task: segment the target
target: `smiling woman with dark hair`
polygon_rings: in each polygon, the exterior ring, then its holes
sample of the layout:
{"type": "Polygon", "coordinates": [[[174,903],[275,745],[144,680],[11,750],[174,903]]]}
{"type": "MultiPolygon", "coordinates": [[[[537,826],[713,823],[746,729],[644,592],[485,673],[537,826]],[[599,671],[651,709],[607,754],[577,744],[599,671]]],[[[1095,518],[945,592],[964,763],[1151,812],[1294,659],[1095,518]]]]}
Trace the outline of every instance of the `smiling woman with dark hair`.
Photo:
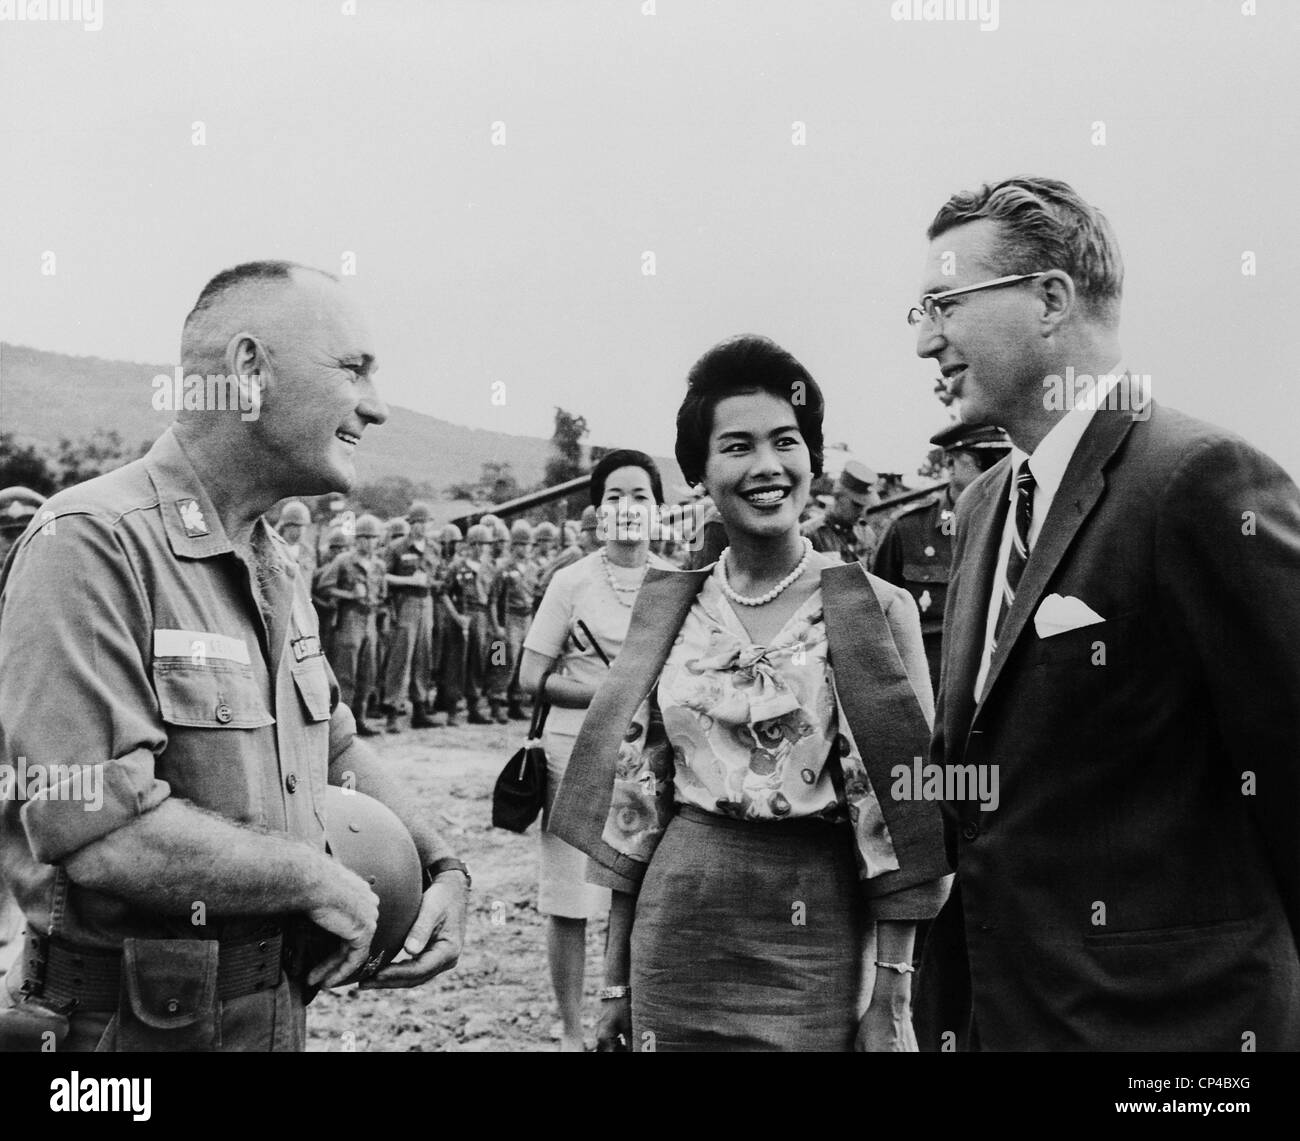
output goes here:
{"type": "Polygon", "coordinates": [[[623,1037],[640,1049],[914,1050],[909,990],[914,922],[935,915],[946,891],[947,866],[937,805],[891,797],[892,769],[926,753],[933,702],[916,607],[908,593],[811,549],[798,520],[821,462],[823,402],[819,387],[795,357],[764,337],[744,336],[722,342],[695,364],[678,417],[677,457],[688,479],[703,482],[725,524],[730,544],[714,565],[696,572],[649,571],[641,588],[624,651],[592,703],[549,820],[550,831],[591,856],[588,878],[613,890],[600,1037],[608,1045],[623,1037]]]}

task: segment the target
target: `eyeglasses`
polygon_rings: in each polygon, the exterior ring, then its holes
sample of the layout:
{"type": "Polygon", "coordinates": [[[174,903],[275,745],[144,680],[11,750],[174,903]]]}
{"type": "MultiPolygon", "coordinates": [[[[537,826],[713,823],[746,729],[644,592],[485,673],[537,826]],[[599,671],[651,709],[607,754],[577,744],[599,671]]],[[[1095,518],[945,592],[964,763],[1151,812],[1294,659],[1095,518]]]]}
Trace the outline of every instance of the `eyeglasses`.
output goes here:
{"type": "Polygon", "coordinates": [[[925,318],[936,325],[943,315],[938,306],[955,296],[1006,286],[1038,278],[1052,271],[1039,271],[1034,273],[1010,275],[1001,277],[973,285],[937,293],[927,294],[921,298],[919,306],[914,306],[907,312],[908,325],[914,328],[925,318]]]}

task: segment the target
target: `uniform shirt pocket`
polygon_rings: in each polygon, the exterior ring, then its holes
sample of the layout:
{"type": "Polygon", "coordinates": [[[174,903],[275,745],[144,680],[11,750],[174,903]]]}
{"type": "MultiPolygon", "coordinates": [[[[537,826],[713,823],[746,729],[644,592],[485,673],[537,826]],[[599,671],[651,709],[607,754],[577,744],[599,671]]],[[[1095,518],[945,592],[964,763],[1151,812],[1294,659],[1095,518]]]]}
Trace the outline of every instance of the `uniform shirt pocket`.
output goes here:
{"type": "Polygon", "coordinates": [[[259,687],[249,668],[210,659],[207,664],[199,665],[184,661],[154,660],[152,671],[155,688],[163,721],[174,725],[195,728],[232,729],[253,729],[273,724],[275,720],[268,711],[259,687]]]}

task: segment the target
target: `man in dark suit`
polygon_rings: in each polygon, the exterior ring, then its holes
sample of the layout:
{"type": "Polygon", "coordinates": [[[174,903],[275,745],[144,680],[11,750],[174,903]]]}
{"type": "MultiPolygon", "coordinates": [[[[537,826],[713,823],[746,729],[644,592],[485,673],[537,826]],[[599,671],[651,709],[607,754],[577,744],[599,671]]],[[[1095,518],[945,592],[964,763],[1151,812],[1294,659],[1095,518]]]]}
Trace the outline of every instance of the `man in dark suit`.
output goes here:
{"type": "Polygon", "coordinates": [[[996,766],[998,803],[945,800],[945,829],[957,883],[931,934],[917,1007],[923,1047],[1007,1050],[1295,1050],[1300,1041],[1300,492],[1277,464],[1238,437],[1149,400],[1147,379],[1124,368],[1117,337],[1123,265],[1106,219],[1061,181],[1020,177],[951,198],[933,221],[921,303],[910,313],[919,355],[935,360],[964,422],[1003,424],[1015,446],[1010,454],[972,484],[959,502],[931,765],[996,766]]]}

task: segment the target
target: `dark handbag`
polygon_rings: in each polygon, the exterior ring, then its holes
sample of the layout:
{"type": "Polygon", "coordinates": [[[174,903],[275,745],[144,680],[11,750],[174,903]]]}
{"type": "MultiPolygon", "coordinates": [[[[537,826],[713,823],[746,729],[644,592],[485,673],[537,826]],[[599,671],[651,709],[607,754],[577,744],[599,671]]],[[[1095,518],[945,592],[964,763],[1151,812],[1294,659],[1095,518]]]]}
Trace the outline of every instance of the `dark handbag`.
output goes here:
{"type": "Polygon", "coordinates": [[[541,695],[545,693],[546,678],[544,676],[534,708],[526,743],[510,759],[498,777],[493,790],[492,809],[492,826],[523,834],[542,811],[546,798],[548,761],[541,741],[550,704],[541,695]]]}

